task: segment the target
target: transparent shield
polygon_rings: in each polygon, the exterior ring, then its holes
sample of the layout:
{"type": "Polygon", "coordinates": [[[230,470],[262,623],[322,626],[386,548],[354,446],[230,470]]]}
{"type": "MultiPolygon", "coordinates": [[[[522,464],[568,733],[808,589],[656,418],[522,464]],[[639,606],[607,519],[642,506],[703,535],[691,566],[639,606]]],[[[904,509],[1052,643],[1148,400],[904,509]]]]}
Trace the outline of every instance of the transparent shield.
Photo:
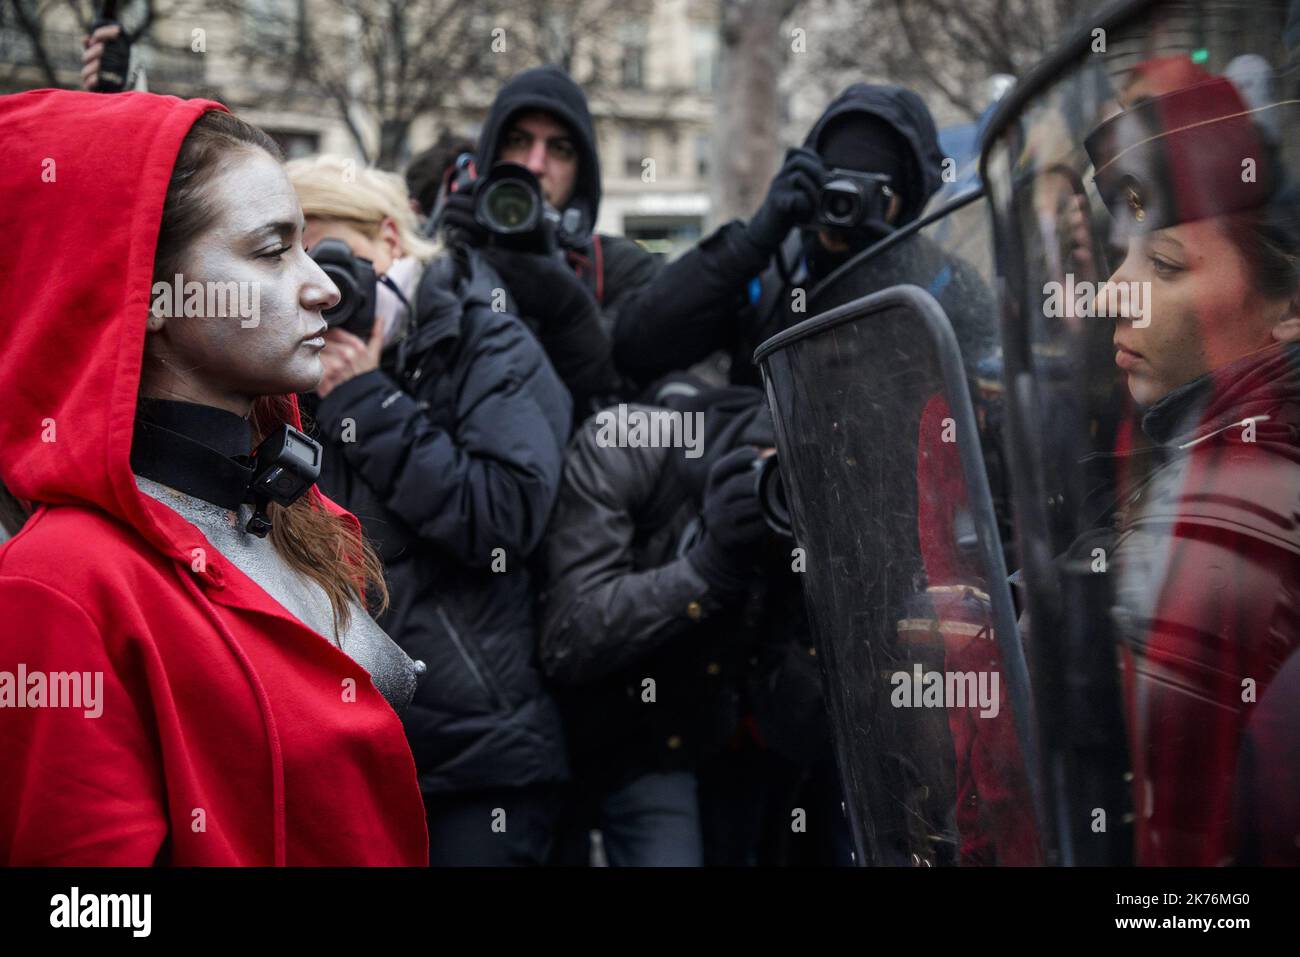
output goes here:
{"type": "Polygon", "coordinates": [[[1010,517],[1009,489],[1002,444],[1003,412],[1002,363],[998,334],[998,308],[994,293],[991,224],[986,196],[977,187],[933,210],[908,235],[865,251],[812,289],[809,300],[811,312],[816,315],[864,296],[903,284],[918,286],[935,298],[947,316],[957,339],[964,373],[971,389],[978,433],[1006,562],[1016,568],[1010,517]]]}
{"type": "MultiPolygon", "coordinates": [[[[1081,33],[1071,52],[1021,90],[990,130],[983,172],[995,219],[1004,315],[1004,356],[1015,511],[1028,601],[1029,653],[1053,824],[1064,862],[1192,864],[1249,863],[1284,850],[1262,834],[1242,772],[1242,735],[1300,636],[1300,306],[1297,302],[1297,187],[1300,12],[1281,0],[1134,5],[1081,33]]],[[[1282,756],[1300,731],[1268,737],[1282,756]]]]}
{"type": "Polygon", "coordinates": [[[1042,860],[1035,808],[1026,675],[961,356],[947,318],[932,297],[916,287],[901,287],[855,301],[784,332],[758,350],[776,425],[779,460],[798,545],[806,555],[804,587],[823,674],[848,809],[861,863],[912,865],[1031,864],[1042,860]]]}

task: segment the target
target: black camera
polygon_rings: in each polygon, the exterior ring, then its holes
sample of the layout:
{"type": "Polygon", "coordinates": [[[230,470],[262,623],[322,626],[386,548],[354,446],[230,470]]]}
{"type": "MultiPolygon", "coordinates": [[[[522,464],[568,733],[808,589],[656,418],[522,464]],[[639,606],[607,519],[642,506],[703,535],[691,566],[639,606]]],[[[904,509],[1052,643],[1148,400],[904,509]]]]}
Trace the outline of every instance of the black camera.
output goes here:
{"type": "Polygon", "coordinates": [[[247,495],[255,504],[255,511],[246,526],[247,532],[264,538],[272,527],[266,507],[271,500],[285,508],[304,495],[319,478],[323,451],[321,445],[297,429],[284,423],[259,444],[252,457],[252,474],[247,495]]]}
{"type": "Polygon", "coordinates": [[[755,460],[753,467],[757,473],[755,478],[757,495],[763,516],[770,529],[785,538],[794,539],[788,503],[778,465],[776,453],[755,460]]]}
{"type": "Polygon", "coordinates": [[[517,163],[497,162],[483,175],[479,176],[472,154],[465,153],[458,157],[450,174],[447,189],[449,193],[469,193],[473,198],[474,220],[488,232],[494,244],[522,251],[554,253],[565,235],[575,232],[581,217],[576,209],[562,214],[546,203],[539,181],[530,170],[517,163]]]}
{"type": "Polygon", "coordinates": [[[829,170],[821,188],[816,217],[816,225],[850,230],[868,222],[884,222],[893,194],[889,175],[834,168],[829,170]]]}
{"type": "Polygon", "coordinates": [[[373,329],[376,298],[377,278],[372,261],[354,255],[346,243],[337,239],[325,239],[315,245],[309,254],[333,282],[340,292],[340,300],[335,306],[323,311],[323,317],[331,328],[340,327],[367,341],[373,329]]]}
{"type": "Polygon", "coordinates": [[[117,19],[119,4],[114,0],[106,0],[98,4],[95,16],[90,26],[91,33],[103,26],[119,26],[119,34],[115,37],[104,42],[94,92],[113,93],[124,91],[128,80],[131,39],[125,28],[117,19]]]}

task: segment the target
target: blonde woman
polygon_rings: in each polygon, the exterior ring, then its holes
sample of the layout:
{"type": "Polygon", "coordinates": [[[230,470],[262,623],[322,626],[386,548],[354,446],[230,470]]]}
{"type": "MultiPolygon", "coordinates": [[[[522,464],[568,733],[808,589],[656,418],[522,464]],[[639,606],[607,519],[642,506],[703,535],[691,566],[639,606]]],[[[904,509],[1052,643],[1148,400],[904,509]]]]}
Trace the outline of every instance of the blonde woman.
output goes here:
{"type": "Polygon", "coordinates": [[[532,334],[511,313],[493,310],[499,280],[471,256],[468,269],[457,268],[418,237],[404,186],[398,177],[330,156],[289,163],[289,176],[303,208],[308,249],[354,280],[365,304],[374,272],[373,315],[352,316],[354,330],[330,328],[320,359],[325,369],[314,410],[317,437],[325,447],[321,488],[358,515],[384,562],[392,603],[380,623],[409,654],[429,667],[404,718],[424,797],[434,865],[541,864],[546,858],[566,765],[559,715],[535,664],[534,596],[527,560],[540,541],[558,489],[571,415],[570,397],[532,334]]]}

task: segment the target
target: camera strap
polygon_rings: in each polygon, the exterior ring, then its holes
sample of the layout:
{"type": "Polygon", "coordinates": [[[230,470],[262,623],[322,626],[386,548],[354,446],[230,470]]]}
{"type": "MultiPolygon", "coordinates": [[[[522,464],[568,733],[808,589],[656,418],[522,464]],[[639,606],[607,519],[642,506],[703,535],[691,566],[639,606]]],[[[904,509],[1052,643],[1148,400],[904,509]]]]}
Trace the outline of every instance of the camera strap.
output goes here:
{"type": "Polygon", "coordinates": [[[604,254],[599,234],[593,232],[591,236],[588,256],[585,250],[574,247],[564,247],[565,257],[571,269],[593,294],[598,304],[604,305],[604,254]]]}

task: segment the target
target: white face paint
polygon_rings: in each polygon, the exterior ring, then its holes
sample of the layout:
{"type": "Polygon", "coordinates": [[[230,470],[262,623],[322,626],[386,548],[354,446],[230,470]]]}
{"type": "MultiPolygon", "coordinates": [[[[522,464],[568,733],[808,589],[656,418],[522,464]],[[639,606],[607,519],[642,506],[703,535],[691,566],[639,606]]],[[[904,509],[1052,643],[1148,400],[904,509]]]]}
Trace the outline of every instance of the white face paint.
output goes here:
{"type": "Polygon", "coordinates": [[[202,286],[237,283],[256,292],[257,322],[235,315],[188,314],[162,319],[151,316],[144,371],[143,394],[213,405],[245,416],[259,396],[311,391],[323,374],[319,356],[325,324],[321,312],[338,301],[339,291],[306,252],[302,240],[303,213],[280,163],[260,149],[250,148],[232,152],[205,186],[205,199],[214,213],[211,223],[181,258],[182,280],[202,286]]]}

